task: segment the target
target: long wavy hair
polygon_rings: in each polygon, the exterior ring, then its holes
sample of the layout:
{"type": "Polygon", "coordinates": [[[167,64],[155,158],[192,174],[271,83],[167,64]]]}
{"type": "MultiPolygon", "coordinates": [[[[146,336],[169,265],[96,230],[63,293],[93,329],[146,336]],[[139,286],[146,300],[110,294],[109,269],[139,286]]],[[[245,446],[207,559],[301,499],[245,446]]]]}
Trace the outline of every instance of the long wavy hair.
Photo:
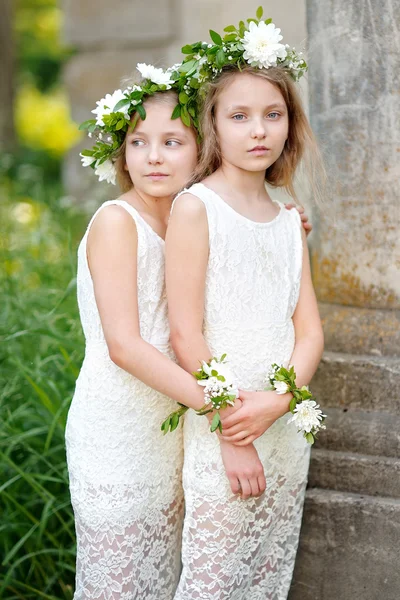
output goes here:
{"type": "Polygon", "coordinates": [[[323,200],[326,175],[320,152],[316,140],[309,123],[297,90],[297,85],[283,68],[275,67],[267,69],[260,69],[247,66],[240,69],[233,65],[224,67],[220,75],[213,81],[208,84],[200,109],[200,125],[202,140],[199,161],[194,173],[191,183],[199,182],[217,170],[222,165],[222,158],[215,118],[215,111],[219,96],[223,89],[240,73],[248,73],[268,81],[280,91],[287,107],[289,121],[288,136],[281,154],[277,160],[266,170],[265,179],[272,187],[282,187],[296,200],[294,181],[296,172],[300,164],[304,167],[314,198],[318,202],[323,200]]]}

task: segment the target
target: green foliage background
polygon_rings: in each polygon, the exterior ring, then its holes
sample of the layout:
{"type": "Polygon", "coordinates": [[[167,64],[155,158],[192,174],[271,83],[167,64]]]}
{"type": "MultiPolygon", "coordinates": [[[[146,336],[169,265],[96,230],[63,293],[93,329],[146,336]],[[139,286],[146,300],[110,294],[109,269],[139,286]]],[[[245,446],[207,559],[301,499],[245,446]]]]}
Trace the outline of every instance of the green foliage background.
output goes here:
{"type": "MultiPolygon", "coordinates": [[[[88,217],[64,194],[59,180],[62,152],[55,153],[40,145],[28,147],[20,136],[20,144],[15,154],[0,156],[0,292],[1,296],[0,327],[0,599],[72,599],[75,561],[75,537],[73,517],[69,496],[64,443],[64,430],[67,412],[80,366],[84,347],[76,303],[76,249],[88,217]]],[[[59,43],[60,10],[55,0],[17,0],[15,4],[15,31],[18,71],[16,75],[18,95],[25,85],[51,102],[60,89],[60,71],[71,52],[59,43]]]]}

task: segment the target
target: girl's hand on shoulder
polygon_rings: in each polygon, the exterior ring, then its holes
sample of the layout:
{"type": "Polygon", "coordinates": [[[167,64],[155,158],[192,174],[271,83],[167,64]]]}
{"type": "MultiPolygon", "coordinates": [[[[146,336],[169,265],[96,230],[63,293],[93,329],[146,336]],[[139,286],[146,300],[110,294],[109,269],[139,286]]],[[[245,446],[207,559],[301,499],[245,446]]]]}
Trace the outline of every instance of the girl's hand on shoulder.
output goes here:
{"type": "Polygon", "coordinates": [[[294,208],[299,212],[303,228],[307,236],[310,234],[313,228],[312,224],[309,221],[308,215],[307,215],[303,206],[298,206],[292,203],[288,203],[290,204],[285,204],[286,209],[290,210],[290,209],[294,208]]]}
{"type": "Polygon", "coordinates": [[[257,452],[253,445],[248,445],[242,448],[226,442],[220,439],[220,445],[222,457],[227,476],[229,480],[232,491],[235,495],[239,495],[243,499],[260,496],[264,493],[266,486],[265,476],[263,466],[260,460],[257,452]]]}
{"type": "Polygon", "coordinates": [[[231,415],[226,418],[222,418],[222,430],[221,439],[237,446],[246,446],[253,443],[260,436],[279,418],[285,414],[288,410],[291,394],[279,395],[274,391],[266,391],[250,392],[240,391],[240,398],[243,403],[241,408],[231,415]]]}

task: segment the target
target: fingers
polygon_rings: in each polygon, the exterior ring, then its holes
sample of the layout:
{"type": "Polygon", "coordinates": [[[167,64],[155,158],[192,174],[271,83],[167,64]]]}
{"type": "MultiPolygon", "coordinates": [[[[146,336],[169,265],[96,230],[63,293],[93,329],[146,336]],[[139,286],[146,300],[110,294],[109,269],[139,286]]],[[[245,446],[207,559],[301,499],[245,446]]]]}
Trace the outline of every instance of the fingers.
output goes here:
{"type": "Polygon", "coordinates": [[[241,493],[241,498],[245,500],[246,499],[250,498],[252,494],[251,486],[249,480],[245,477],[241,477],[240,479],[241,493]]]}
{"type": "Polygon", "coordinates": [[[239,408],[236,412],[229,416],[225,418],[222,418],[222,426],[224,431],[229,428],[236,425],[240,424],[241,418],[240,413],[242,409],[243,408],[239,408]]]}
{"type": "Polygon", "coordinates": [[[237,442],[241,442],[242,440],[246,438],[250,435],[250,431],[246,431],[240,430],[239,432],[233,435],[224,435],[222,436],[224,440],[230,443],[236,444],[237,442]]]}
{"type": "Polygon", "coordinates": [[[235,476],[230,476],[232,477],[228,477],[230,483],[231,489],[234,495],[236,495],[240,493],[241,489],[241,485],[237,477],[235,476]]]}
{"type": "Polygon", "coordinates": [[[251,490],[251,496],[254,497],[258,497],[260,494],[259,486],[258,482],[258,478],[259,477],[255,476],[249,479],[249,483],[251,490]]]}
{"type": "Polygon", "coordinates": [[[266,488],[266,480],[264,472],[262,474],[258,476],[258,482],[260,493],[260,495],[264,493],[266,488]]]}
{"type": "Polygon", "coordinates": [[[244,427],[243,423],[239,422],[229,427],[226,426],[225,422],[222,422],[223,431],[222,435],[227,437],[231,437],[231,436],[241,432],[242,431],[244,431],[243,427],[244,427]]]}
{"type": "Polygon", "coordinates": [[[253,434],[246,437],[246,438],[234,443],[235,446],[246,446],[253,443],[258,436],[257,436],[253,434]]]}

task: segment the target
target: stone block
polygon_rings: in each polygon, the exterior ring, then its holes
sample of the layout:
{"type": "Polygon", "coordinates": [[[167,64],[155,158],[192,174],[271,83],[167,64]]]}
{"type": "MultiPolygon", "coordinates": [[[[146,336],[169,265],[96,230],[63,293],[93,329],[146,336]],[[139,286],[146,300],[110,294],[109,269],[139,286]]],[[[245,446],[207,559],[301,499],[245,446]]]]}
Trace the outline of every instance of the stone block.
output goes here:
{"type": "Polygon", "coordinates": [[[360,308],[320,302],[319,308],[324,330],[326,350],[347,353],[395,356],[400,357],[400,312],[395,310],[384,310],[360,308]]]}
{"type": "Polygon", "coordinates": [[[116,0],[112,4],[107,0],[98,0],[94,3],[90,0],[63,0],[65,19],[65,25],[64,34],[66,42],[81,49],[99,49],[125,47],[144,47],[151,48],[154,44],[158,45],[166,42],[173,37],[175,24],[175,0],[152,0],[150,9],[148,0],[116,0]]]}
{"type": "Polygon", "coordinates": [[[388,412],[396,416],[400,415],[400,362],[398,358],[363,356],[330,352],[324,352],[322,360],[312,381],[312,389],[323,407],[336,407],[388,412]]]}
{"type": "Polygon", "coordinates": [[[398,600],[400,587],[400,555],[399,551],[400,531],[400,499],[381,498],[316,489],[312,489],[307,491],[300,542],[289,600],[398,600]]]}
{"type": "Polygon", "coordinates": [[[333,450],[341,452],[358,453],[369,455],[375,455],[396,458],[400,458],[400,414],[394,415],[390,413],[367,411],[350,408],[323,408],[328,417],[326,423],[327,429],[320,434],[315,444],[315,449],[333,450]]]}
{"type": "Polygon", "coordinates": [[[373,456],[317,449],[312,450],[309,478],[309,487],[314,488],[319,488],[385,497],[400,498],[400,458],[389,458],[381,456],[373,456]]]}

